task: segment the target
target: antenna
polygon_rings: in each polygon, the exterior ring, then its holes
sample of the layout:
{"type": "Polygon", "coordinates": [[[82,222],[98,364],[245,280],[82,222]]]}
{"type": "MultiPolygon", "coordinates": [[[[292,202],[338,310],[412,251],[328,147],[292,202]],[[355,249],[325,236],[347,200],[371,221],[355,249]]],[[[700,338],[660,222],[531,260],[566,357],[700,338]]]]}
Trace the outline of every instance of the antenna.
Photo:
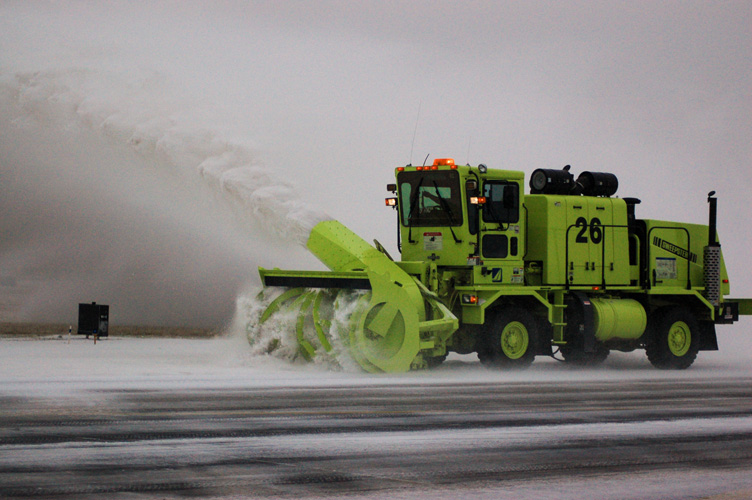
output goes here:
{"type": "Polygon", "coordinates": [[[419,103],[418,114],[417,112],[416,120],[413,137],[412,140],[410,156],[410,160],[408,164],[408,166],[412,166],[412,158],[414,146],[414,144],[417,132],[418,125],[420,114],[422,103],[422,99],[419,103]]]}
{"type": "Polygon", "coordinates": [[[470,154],[471,142],[472,137],[470,136],[468,140],[467,156],[467,160],[466,163],[469,167],[469,158],[470,154]]]}
{"type": "Polygon", "coordinates": [[[426,162],[430,155],[430,154],[431,153],[427,154],[424,160],[423,165],[424,167],[426,163],[426,162]]]}

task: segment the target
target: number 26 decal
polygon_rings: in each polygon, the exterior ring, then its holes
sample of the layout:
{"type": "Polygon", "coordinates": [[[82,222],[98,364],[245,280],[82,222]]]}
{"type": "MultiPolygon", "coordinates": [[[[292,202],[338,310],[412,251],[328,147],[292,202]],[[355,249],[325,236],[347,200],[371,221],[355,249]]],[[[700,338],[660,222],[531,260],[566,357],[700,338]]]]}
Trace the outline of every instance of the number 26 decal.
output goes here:
{"type": "Polygon", "coordinates": [[[580,228],[575,240],[576,243],[588,243],[588,236],[587,234],[589,226],[589,232],[590,240],[595,244],[601,243],[603,236],[603,230],[601,226],[601,222],[597,217],[590,220],[590,225],[584,217],[579,217],[575,223],[575,227],[580,228]]]}

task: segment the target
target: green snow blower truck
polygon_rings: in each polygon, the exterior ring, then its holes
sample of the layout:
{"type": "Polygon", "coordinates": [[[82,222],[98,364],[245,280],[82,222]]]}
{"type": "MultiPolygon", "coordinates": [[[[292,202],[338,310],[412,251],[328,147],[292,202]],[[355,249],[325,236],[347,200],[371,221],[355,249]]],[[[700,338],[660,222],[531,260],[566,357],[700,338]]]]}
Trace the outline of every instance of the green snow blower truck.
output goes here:
{"type": "Polygon", "coordinates": [[[259,270],[264,287],[284,287],[262,314],[260,324],[285,311],[297,315],[296,332],[300,354],[308,359],[332,348],[332,321],[345,296],[356,303],[349,310],[346,329],[337,333],[359,365],[368,372],[401,372],[441,364],[448,352],[475,353],[484,365],[501,368],[528,366],[536,356],[559,354],[568,364],[595,365],[604,361],[611,350],[626,351],[644,349],[651,364],[660,369],[688,369],[700,350],[718,350],[715,325],[737,322],[740,314],[752,314],[752,299],[729,299],[729,281],[716,232],[716,197],[709,193],[709,225],[700,225],[636,218],[637,198],[614,198],[619,182],[612,173],[584,172],[575,179],[569,170],[537,169],[530,175],[530,194],[524,194],[523,172],[456,165],[452,158],[436,159],[431,166],[398,166],[386,205],[397,209],[400,260],[395,262],[377,241],[373,247],[334,219],[318,223],[311,232],[306,246],[330,271],[259,270]]]}

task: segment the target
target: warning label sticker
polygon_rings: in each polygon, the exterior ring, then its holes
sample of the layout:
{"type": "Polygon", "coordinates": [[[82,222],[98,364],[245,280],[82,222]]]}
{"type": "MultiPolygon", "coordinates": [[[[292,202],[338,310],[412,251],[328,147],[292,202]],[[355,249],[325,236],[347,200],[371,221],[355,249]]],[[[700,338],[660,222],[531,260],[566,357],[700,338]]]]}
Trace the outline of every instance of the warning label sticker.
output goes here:
{"type": "Polygon", "coordinates": [[[511,283],[518,284],[524,283],[524,268],[513,268],[513,273],[511,277],[511,283]]]}
{"type": "Polygon", "coordinates": [[[425,251],[441,251],[443,248],[443,237],[441,232],[423,232],[423,245],[425,251]]]}

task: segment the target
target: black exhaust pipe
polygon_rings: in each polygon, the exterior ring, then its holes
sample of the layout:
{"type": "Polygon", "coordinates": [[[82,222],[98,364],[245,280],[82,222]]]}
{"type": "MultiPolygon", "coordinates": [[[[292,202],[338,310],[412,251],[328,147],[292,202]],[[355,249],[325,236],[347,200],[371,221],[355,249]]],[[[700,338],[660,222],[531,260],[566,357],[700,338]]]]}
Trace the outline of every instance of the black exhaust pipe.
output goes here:
{"type": "Polygon", "coordinates": [[[708,246],[714,247],[716,246],[720,246],[717,240],[717,199],[713,196],[717,193],[714,191],[708,192],[709,214],[709,235],[708,246]]]}

